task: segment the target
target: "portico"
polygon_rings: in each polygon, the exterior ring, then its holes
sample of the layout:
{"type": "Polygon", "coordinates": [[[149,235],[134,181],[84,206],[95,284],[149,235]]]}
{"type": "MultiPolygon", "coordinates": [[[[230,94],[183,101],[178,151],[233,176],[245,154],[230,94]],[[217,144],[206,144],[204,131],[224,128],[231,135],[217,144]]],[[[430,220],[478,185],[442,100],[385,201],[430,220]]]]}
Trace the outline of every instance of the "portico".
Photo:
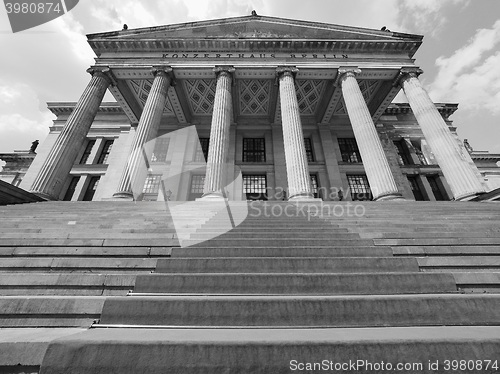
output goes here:
{"type": "MultiPolygon", "coordinates": [[[[32,192],[51,199],[60,199],[65,190],[73,166],[78,163],[79,152],[87,137],[106,90],[110,90],[130,123],[122,125],[121,143],[130,147],[120,151],[126,157],[109,164],[119,178],[106,178],[107,190],[114,193],[101,194],[101,198],[133,199],[135,191],[142,191],[148,176],[149,163],[154,152],[154,139],[194,125],[201,139],[206,139],[206,165],[196,155],[196,145],[183,144],[181,161],[191,181],[182,181],[171,191],[177,200],[187,199],[186,189],[192,189],[196,166],[203,169],[203,199],[221,198],[228,181],[232,180],[239,167],[248,181],[264,181],[266,193],[276,198],[279,188],[289,200],[314,200],[314,183],[326,189],[348,190],[340,169],[344,166],[332,149],[343,132],[351,131],[360,153],[359,170],[354,176],[366,176],[374,200],[402,199],[401,189],[396,182],[376,125],[398,92],[403,89],[425,137],[456,200],[465,200],[485,192],[468,153],[463,151],[418,80],[419,71],[411,59],[421,43],[422,36],[256,16],[221,20],[89,35],[89,42],[97,55],[96,65],[91,68],[92,79],[45,158],[26,181],[32,192]]],[[[169,152],[175,152],[171,135],[169,152]]],[[[322,198],[335,199],[324,194],[322,198]]]]}

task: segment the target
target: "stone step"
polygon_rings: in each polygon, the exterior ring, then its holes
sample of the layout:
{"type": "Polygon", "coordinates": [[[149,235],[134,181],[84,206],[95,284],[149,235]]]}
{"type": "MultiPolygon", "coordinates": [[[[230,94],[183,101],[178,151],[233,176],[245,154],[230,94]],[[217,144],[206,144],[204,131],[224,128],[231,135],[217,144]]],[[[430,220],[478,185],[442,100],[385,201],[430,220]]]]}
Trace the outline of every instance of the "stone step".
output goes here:
{"type": "MultiPolygon", "coordinates": [[[[322,239],[327,240],[350,239],[360,239],[359,235],[355,233],[334,233],[322,231],[312,232],[294,232],[286,230],[282,230],[273,232],[262,232],[257,230],[253,232],[244,233],[231,231],[221,234],[219,234],[218,239],[243,239],[241,240],[258,238],[261,239],[289,239],[293,235],[294,239],[302,240],[307,239],[313,239],[317,240],[322,239]]],[[[190,239],[209,239],[213,237],[212,233],[201,233],[197,232],[190,235],[190,239]]]]}
{"type": "Polygon", "coordinates": [[[451,274],[441,273],[409,273],[362,273],[340,274],[333,273],[299,274],[260,273],[250,274],[188,274],[184,273],[137,275],[134,292],[139,293],[167,293],[200,294],[300,294],[325,295],[348,294],[401,294],[424,293],[452,293],[457,291],[455,280],[451,274]]]}
{"type": "Polygon", "coordinates": [[[418,246],[429,245],[463,245],[461,246],[470,245],[500,245],[500,238],[469,238],[432,238],[428,239],[424,238],[394,239],[373,239],[373,242],[377,245],[400,246],[398,245],[409,246],[414,245],[418,246]]]}
{"type": "Polygon", "coordinates": [[[41,258],[5,258],[0,261],[0,272],[11,271],[24,271],[28,272],[35,271],[52,271],[59,272],[68,271],[92,272],[97,273],[101,272],[116,271],[124,272],[128,271],[137,272],[151,272],[156,266],[157,259],[131,258],[83,258],[59,257],[55,258],[51,257],[45,257],[41,258]]]}
{"type": "MultiPolygon", "coordinates": [[[[226,239],[217,237],[217,238],[205,241],[198,245],[208,246],[231,247],[237,247],[240,245],[258,247],[278,246],[289,247],[325,246],[368,246],[373,245],[373,241],[366,239],[320,239],[312,238],[314,239],[294,238],[275,239],[257,238],[247,238],[243,241],[238,239],[226,239]]],[[[193,245],[199,243],[195,240],[183,240],[183,246],[193,245]]]]}
{"type": "Polygon", "coordinates": [[[81,297],[59,296],[34,296],[28,297],[12,296],[2,296],[0,299],[0,328],[27,327],[35,327],[39,328],[48,327],[58,328],[65,327],[90,327],[94,322],[100,318],[105,297],[81,297]]]}
{"type": "Polygon", "coordinates": [[[76,328],[36,328],[24,327],[22,328],[4,328],[0,329],[0,361],[1,365],[0,369],[4,373],[20,373],[37,373],[50,342],[56,339],[86,331],[88,329],[76,328]]]}
{"type": "Polygon", "coordinates": [[[134,286],[136,274],[100,274],[78,273],[44,273],[32,272],[28,273],[10,272],[0,272],[0,296],[38,295],[43,296],[61,295],[68,296],[90,296],[113,295],[126,295],[134,286]]]}
{"type": "Polygon", "coordinates": [[[380,256],[387,257],[393,254],[391,247],[377,246],[328,246],[314,247],[310,246],[296,247],[283,247],[279,246],[273,247],[251,247],[247,246],[231,247],[210,247],[201,245],[184,248],[172,248],[171,253],[171,257],[183,257],[187,258],[208,257],[304,257],[362,257],[366,256],[373,257],[380,256]]]}
{"type": "Polygon", "coordinates": [[[500,293],[500,272],[472,272],[454,271],[452,274],[456,282],[458,287],[462,292],[471,293],[500,293]]]}
{"type": "Polygon", "coordinates": [[[426,271],[433,270],[440,270],[453,271],[458,269],[462,269],[462,271],[472,270],[477,271],[483,270],[484,271],[500,271],[500,252],[498,256],[453,256],[439,257],[435,256],[431,257],[417,257],[418,264],[420,268],[426,271]]]}
{"type": "Polygon", "coordinates": [[[432,238],[453,238],[457,239],[470,238],[495,238],[500,241],[500,232],[474,232],[463,230],[458,232],[411,232],[370,232],[360,231],[358,234],[360,238],[371,239],[409,239],[432,238]]]}
{"type": "Polygon", "coordinates": [[[107,257],[111,258],[132,257],[146,258],[153,257],[155,258],[159,257],[170,256],[172,247],[151,247],[147,246],[115,247],[95,246],[91,247],[85,246],[42,246],[30,246],[22,247],[0,247],[0,257],[35,257],[39,258],[48,257],[63,257],[67,256],[76,257],[107,257]]]}
{"type": "MultiPolygon", "coordinates": [[[[474,363],[478,360],[489,360],[500,365],[498,354],[500,350],[500,326],[437,326],[430,327],[329,328],[319,329],[244,329],[142,329],[136,328],[94,329],[75,335],[62,338],[52,342],[43,361],[41,374],[61,374],[66,373],[95,374],[97,360],[100,372],[130,374],[139,372],[150,373],[188,373],[192,374],[249,373],[289,373],[294,371],[313,372],[312,367],[297,366],[307,363],[321,363],[326,359],[327,369],[333,372],[360,372],[381,373],[395,370],[398,363],[411,365],[399,368],[398,372],[415,373],[444,372],[444,360],[454,358],[474,363]],[[429,370],[429,360],[439,363],[439,370],[429,370]],[[357,366],[350,370],[349,363],[358,360],[366,366],[357,366]],[[332,365],[346,363],[347,367],[329,367],[330,360],[332,365]],[[387,370],[388,363],[392,365],[391,370],[387,370]],[[386,366],[381,369],[382,361],[386,366]]],[[[480,373],[496,373],[499,369],[490,367],[480,373]]]]}
{"type": "Polygon", "coordinates": [[[98,239],[47,239],[43,238],[32,239],[12,238],[10,239],[2,239],[0,242],[0,247],[4,246],[11,247],[29,247],[52,246],[57,246],[59,247],[64,246],[101,247],[148,246],[150,247],[155,246],[161,247],[170,246],[179,246],[179,241],[176,239],[158,239],[154,238],[150,239],[104,239],[106,238],[98,239]]]}
{"type": "Polygon", "coordinates": [[[500,319],[500,295],[463,295],[459,294],[437,295],[327,296],[213,296],[209,298],[205,296],[137,296],[133,296],[108,298],[104,304],[100,325],[113,325],[150,326],[154,325],[171,326],[228,326],[326,327],[425,326],[496,325],[500,319]]]}
{"type": "Polygon", "coordinates": [[[372,273],[379,272],[387,273],[394,272],[419,272],[419,267],[417,261],[409,258],[381,257],[339,257],[335,258],[325,257],[321,258],[299,257],[273,257],[257,258],[253,257],[239,258],[181,258],[159,259],[155,272],[160,273],[359,273],[368,272],[372,273]]]}
{"type": "Polygon", "coordinates": [[[500,255],[500,245],[467,245],[463,246],[459,245],[442,245],[438,246],[432,245],[426,246],[393,246],[392,249],[395,255],[422,256],[456,256],[467,255],[471,256],[482,255],[500,255]]]}

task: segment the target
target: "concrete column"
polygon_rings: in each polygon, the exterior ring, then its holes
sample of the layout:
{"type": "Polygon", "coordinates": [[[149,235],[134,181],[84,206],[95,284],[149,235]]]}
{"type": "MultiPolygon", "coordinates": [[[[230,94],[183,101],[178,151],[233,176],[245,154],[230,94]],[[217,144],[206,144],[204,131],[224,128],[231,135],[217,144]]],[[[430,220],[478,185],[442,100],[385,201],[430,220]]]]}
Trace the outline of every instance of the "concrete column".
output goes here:
{"type": "Polygon", "coordinates": [[[217,83],[213,111],[210,136],[209,150],[204,188],[204,194],[202,199],[222,199],[226,180],[227,170],[226,160],[228,151],[230,127],[232,116],[232,99],[231,92],[233,67],[216,67],[214,70],[216,74],[217,83]]]}
{"type": "Polygon", "coordinates": [[[482,185],[471,166],[469,154],[457,143],[441,115],[439,113],[434,104],[418,79],[418,75],[422,73],[421,69],[411,68],[401,70],[401,79],[400,81],[411,108],[434,155],[452,191],[453,197],[457,200],[468,200],[485,191],[482,185]]]}
{"type": "Polygon", "coordinates": [[[330,188],[328,192],[328,198],[324,197],[325,200],[335,200],[339,199],[339,194],[343,189],[340,170],[338,165],[338,161],[337,156],[335,150],[335,146],[332,134],[330,129],[328,125],[319,125],[320,138],[323,150],[325,161],[326,169],[328,177],[330,188]]]}
{"type": "Polygon", "coordinates": [[[362,159],[366,174],[370,184],[374,200],[388,200],[397,199],[402,197],[397,187],[379,137],[366,103],[356,79],[356,74],[359,74],[362,70],[350,68],[339,68],[339,80],[342,88],[342,92],[351,124],[362,159]]]}
{"type": "Polygon", "coordinates": [[[47,199],[56,200],[58,199],[65,181],[73,165],[101,104],[106,91],[112,82],[109,68],[91,68],[87,70],[92,76],[91,80],[71,114],[44,162],[31,186],[30,191],[47,199]]]}
{"type": "Polygon", "coordinates": [[[283,134],[282,126],[278,124],[272,124],[272,144],[273,150],[274,172],[274,193],[273,198],[276,200],[282,200],[284,196],[286,196],[285,192],[288,188],[286,170],[286,164],[284,147],[283,134]]]}
{"type": "Polygon", "coordinates": [[[154,80],[139,121],[133,142],[130,155],[126,166],[122,174],[117,191],[113,196],[115,198],[134,199],[134,193],[137,195],[141,194],[147,172],[146,162],[149,162],[149,158],[153,149],[154,143],[149,151],[143,148],[148,142],[156,137],[167,98],[167,93],[171,83],[170,73],[173,69],[166,67],[153,69],[154,80]]]}
{"type": "Polygon", "coordinates": [[[294,74],[299,70],[295,68],[281,67],[276,70],[279,79],[280,99],[282,118],[283,136],[285,155],[288,184],[288,200],[314,200],[310,182],[308,164],[306,154],[303,134],[294,82],[294,74]]]}

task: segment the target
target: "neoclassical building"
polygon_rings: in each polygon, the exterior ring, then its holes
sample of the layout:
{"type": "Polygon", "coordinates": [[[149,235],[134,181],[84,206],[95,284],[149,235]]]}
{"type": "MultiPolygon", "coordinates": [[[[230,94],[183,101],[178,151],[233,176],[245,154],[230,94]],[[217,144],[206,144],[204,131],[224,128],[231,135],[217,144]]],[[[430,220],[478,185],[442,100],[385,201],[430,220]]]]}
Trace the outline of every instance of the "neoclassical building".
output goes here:
{"type": "Polygon", "coordinates": [[[474,152],[459,139],[449,116],[457,110],[457,104],[434,104],[419,80],[420,70],[413,57],[422,42],[422,36],[395,32],[259,16],[255,14],[249,16],[93,34],[87,39],[96,55],[95,64],[88,69],[91,78],[78,103],[50,103],[49,108],[57,117],[46,140],[38,148],[36,157],[19,186],[49,200],[190,200],[228,197],[232,199],[309,200],[365,199],[468,200],[500,187],[500,175],[496,164],[500,156],[474,152]],[[393,99],[403,89],[409,104],[392,104],[393,99]],[[102,103],[107,89],[114,95],[116,103],[102,103]]]}

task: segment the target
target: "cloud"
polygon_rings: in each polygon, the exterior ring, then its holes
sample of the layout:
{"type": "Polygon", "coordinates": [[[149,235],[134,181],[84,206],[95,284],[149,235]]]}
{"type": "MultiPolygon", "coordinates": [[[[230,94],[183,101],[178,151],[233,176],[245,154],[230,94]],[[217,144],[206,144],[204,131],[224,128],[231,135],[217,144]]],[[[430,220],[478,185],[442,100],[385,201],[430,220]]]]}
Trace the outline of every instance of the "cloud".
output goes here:
{"type": "Polygon", "coordinates": [[[402,0],[398,2],[398,7],[401,13],[401,21],[402,27],[411,30],[419,30],[418,32],[435,37],[440,33],[448,21],[445,8],[448,9],[453,6],[455,7],[459,6],[463,9],[469,5],[471,0],[402,0]]]}
{"type": "Polygon", "coordinates": [[[438,72],[436,80],[430,85],[429,94],[436,101],[444,100],[461,102],[461,109],[468,110],[484,109],[495,115],[500,114],[500,58],[500,19],[489,29],[479,29],[466,45],[456,51],[449,57],[441,56],[436,61],[438,72]]]}

